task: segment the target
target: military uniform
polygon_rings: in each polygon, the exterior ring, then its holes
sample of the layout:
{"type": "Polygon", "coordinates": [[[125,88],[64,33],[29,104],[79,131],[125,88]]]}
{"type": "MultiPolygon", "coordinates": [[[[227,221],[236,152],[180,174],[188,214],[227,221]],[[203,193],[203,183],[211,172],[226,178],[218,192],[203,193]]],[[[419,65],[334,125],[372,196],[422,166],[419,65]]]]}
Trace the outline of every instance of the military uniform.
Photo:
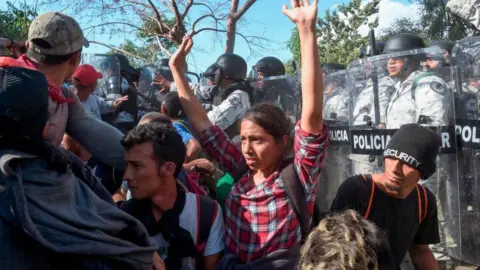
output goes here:
{"type": "Polygon", "coordinates": [[[387,129],[398,129],[402,124],[417,123],[424,125],[439,126],[443,126],[449,124],[452,119],[448,119],[450,104],[450,92],[448,86],[444,80],[430,72],[425,72],[415,71],[404,81],[395,83],[396,92],[391,97],[387,110],[387,119],[386,123],[387,129]]]}
{"type": "MultiPolygon", "coordinates": [[[[376,123],[374,105],[373,81],[370,79],[365,86],[360,92],[357,97],[354,103],[353,116],[353,125],[357,126],[360,125],[367,125],[367,122],[376,123]]],[[[395,90],[394,86],[395,84],[395,80],[387,76],[380,78],[378,83],[379,93],[379,98],[380,118],[379,123],[386,124],[386,112],[389,102],[391,96],[395,90]]]]}

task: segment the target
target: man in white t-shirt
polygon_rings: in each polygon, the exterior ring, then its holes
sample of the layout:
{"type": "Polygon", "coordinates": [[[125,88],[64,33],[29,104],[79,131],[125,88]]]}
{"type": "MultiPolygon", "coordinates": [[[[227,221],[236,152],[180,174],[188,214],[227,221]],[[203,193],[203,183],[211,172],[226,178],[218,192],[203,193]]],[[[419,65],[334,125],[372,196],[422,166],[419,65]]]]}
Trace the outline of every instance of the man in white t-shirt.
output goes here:
{"type": "Polygon", "coordinates": [[[122,142],[126,150],[125,157],[127,167],[124,177],[128,184],[132,199],[124,203],[122,207],[128,213],[140,220],[147,229],[153,243],[158,246],[158,253],[165,262],[166,269],[178,269],[193,270],[197,269],[214,270],[224,249],[224,228],[222,212],[217,202],[203,196],[186,192],[176,181],[184,163],[186,149],[181,137],[174,129],[158,123],[153,122],[148,124],[140,125],[128,133],[122,142]]]}

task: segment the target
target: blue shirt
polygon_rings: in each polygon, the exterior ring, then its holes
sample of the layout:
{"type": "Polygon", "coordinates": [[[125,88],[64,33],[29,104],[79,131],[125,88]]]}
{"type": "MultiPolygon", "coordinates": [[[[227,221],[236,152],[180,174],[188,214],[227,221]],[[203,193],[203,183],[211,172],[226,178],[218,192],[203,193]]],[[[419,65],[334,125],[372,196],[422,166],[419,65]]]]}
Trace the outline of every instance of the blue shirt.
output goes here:
{"type": "Polygon", "coordinates": [[[195,139],[193,132],[193,129],[187,120],[177,120],[175,121],[171,121],[173,122],[173,126],[176,130],[179,135],[181,136],[183,141],[186,146],[191,139],[195,139]]]}

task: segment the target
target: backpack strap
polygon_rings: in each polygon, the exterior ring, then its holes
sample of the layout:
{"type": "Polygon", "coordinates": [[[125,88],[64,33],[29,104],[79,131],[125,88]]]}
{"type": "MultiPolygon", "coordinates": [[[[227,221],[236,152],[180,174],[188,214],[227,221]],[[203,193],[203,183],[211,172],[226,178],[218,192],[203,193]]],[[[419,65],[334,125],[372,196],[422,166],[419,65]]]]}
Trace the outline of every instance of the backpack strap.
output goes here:
{"type": "Polygon", "coordinates": [[[418,200],[418,205],[419,219],[419,223],[420,225],[427,216],[428,204],[428,198],[426,188],[423,186],[418,184],[416,187],[418,200]],[[424,201],[424,204],[422,208],[422,202],[421,195],[423,192],[424,201]],[[419,190],[421,189],[422,191],[419,190]]]}
{"type": "Polygon", "coordinates": [[[196,259],[196,269],[198,270],[203,269],[204,265],[203,260],[203,255],[210,233],[211,228],[212,228],[218,213],[218,206],[216,202],[208,197],[197,194],[195,194],[197,202],[197,240],[196,245],[199,255],[196,259]]]}
{"type": "Polygon", "coordinates": [[[293,159],[291,159],[285,162],[289,164],[281,170],[280,174],[280,178],[284,186],[284,189],[290,202],[290,204],[294,210],[300,225],[301,233],[302,237],[302,241],[306,239],[310,230],[310,216],[308,212],[308,207],[306,201],[306,197],[304,189],[294,168],[293,159]]]}
{"type": "MultiPolygon", "coordinates": [[[[372,178],[371,180],[372,184],[371,185],[371,190],[368,205],[365,213],[364,216],[365,219],[368,219],[370,213],[375,191],[375,184],[372,178]]],[[[367,178],[366,176],[362,174],[362,179],[368,184],[367,178]]]]}

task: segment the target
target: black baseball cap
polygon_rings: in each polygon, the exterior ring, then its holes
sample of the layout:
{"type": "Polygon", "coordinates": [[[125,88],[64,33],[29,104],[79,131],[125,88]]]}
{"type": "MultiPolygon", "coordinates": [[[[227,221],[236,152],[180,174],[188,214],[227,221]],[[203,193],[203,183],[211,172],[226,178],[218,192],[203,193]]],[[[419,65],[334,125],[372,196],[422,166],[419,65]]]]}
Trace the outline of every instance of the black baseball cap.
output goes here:
{"type": "Polygon", "coordinates": [[[46,77],[41,72],[27,67],[20,61],[6,57],[0,57],[0,134],[4,135],[9,134],[13,134],[21,136],[26,136],[38,139],[42,139],[42,131],[49,117],[48,112],[48,85],[46,77]]]}
{"type": "Polygon", "coordinates": [[[186,117],[184,116],[186,116],[177,91],[170,91],[163,96],[163,102],[162,104],[167,111],[167,116],[171,118],[181,119],[186,117]]]}

